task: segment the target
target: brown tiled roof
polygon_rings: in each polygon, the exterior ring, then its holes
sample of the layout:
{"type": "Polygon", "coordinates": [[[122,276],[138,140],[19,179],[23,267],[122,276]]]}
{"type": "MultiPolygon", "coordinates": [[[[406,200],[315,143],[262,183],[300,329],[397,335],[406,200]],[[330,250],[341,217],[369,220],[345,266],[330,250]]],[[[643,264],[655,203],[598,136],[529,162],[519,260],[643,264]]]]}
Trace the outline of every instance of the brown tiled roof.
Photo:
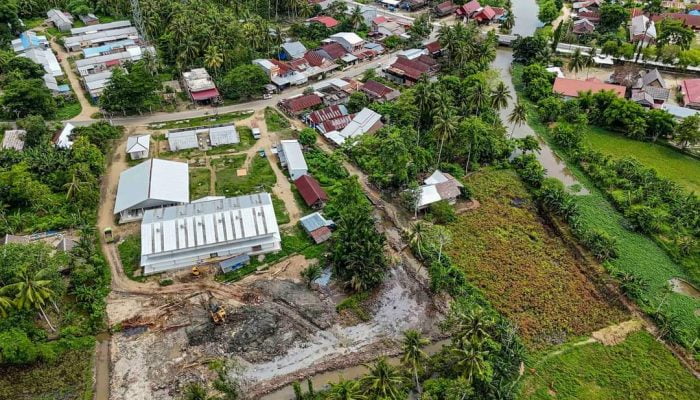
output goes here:
{"type": "Polygon", "coordinates": [[[324,57],[316,51],[309,51],[304,55],[304,59],[312,66],[318,66],[322,65],[324,61],[324,57]]]}
{"type": "Polygon", "coordinates": [[[430,72],[432,66],[436,65],[438,63],[431,57],[423,55],[413,60],[411,60],[403,56],[399,56],[396,61],[391,67],[398,70],[403,71],[404,75],[416,80],[419,79],[422,74],[426,74],[430,72]]]}
{"type": "Polygon", "coordinates": [[[308,206],[312,206],[320,202],[324,202],[328,200],[328,196],[322,188],[316,179],[308,175],[304,175],[294,181],[295,186],[296,186],[305,202],[308,206]]]}
{"type": "Polygon", "coordinates": [[[441,13],[450,12],[454,9],[454,4],[450,1],[446,1],[442,3],[441,3],[436,6],[435,7],[437,11],[441,13]]]}
{"type": "Polygon", "coordinates": [[[317,105],[322,104],[322,99],[318,95],[314,94],[310,94],[288,99],[286,99],[281,102],[283,107],[287,108],[290,112],[295,113],[299,112],[306,109],[313,107],[317,105]]]}
{"type": "Polygon", "coordinates": [[[658,22],[666,18],[674,19],[682,21],[686,26],[696,29],[700,29],[700,16],[680,13],[665,13],[652,16],[652,20],[655,22],[658,22]]]}
{"type": "Polygon", "coordinates": [[[374,97],[381,98],[394,91],[395,90],[385,85],[378,82],[371,80],[367,80],[369,81],[365,82],[361,90],[369,94],[374,97]]]}
{"type": "Polygon", "coordinates": [[[337,20],[329,16],[319,16],[308,19],[307,18],[307,22],[315,22],[320,23],[324,25],[329,29],[334,27],[338,25],[339,23],[337,20]]]}
{"type": "Polygon", "coordinates": [[[442,49],[439,41],[435,41],[425,45],[425,48],[432,54],[433,54],[440,51],[442,49]]]}
{"type": "Polygon", "coordinates": [[[554,92],[565,96],[574,97],[578,97],[578,92],[583,92],[590,91],[594,93],[606,90],[613,90],[618,97],[624,98],[626,88],[623,86],[604,83],[597,80],[585,80],[587,81],[565,78],[561,78],[557,77],[554,82],[553,89],[554,92]]]}
{"type": "Polygon", "coordinates": [[[321,45],[321,49],[325,51],[333,60],[339,59],[340,58],[347,54],[347,52],[343,46],[336,42],[332,42],[334,43],[329,43],[322,46],[321,45]]]}

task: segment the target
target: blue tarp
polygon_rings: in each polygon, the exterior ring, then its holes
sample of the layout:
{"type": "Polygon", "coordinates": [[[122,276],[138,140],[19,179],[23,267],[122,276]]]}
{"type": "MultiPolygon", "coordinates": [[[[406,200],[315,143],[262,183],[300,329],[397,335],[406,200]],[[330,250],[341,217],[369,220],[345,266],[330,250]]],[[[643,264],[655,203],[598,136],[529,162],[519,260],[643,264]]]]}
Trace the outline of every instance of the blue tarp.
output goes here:
{"type": "Polygon", "coordinates": [[[695,15],[696,16],[700,15],[700,10],[692,10],[687,14],[691,15],[695,15]]]}
{"type": "Polygon", "coordinates": [[[242,267],[250,261],[250,257],[246,254],[240,254],[242,255],[235,256],[219,262],[219,265],[223,273],[227,273],[238,269],[242,267]]]}

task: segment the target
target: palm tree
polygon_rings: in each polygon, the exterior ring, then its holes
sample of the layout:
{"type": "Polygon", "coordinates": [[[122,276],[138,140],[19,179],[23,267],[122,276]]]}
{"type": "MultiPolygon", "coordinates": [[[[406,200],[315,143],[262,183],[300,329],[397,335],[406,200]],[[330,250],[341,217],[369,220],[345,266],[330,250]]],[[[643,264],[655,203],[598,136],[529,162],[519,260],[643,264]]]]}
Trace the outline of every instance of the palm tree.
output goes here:
{"type": "Polygon", "coordinates": [[[411,224],[408,230],[408,237],[409,243],[411,247],[416,249],[420,258],[422,258],[422,250],[425,244],[427,237],[428,231],[426,223],[422,222],[418,222],[411,224]]]}
{"type": "Polygon", "coordinates": [[[512,125],[512,129],[509,137],[512,137],[516,126],[520,127],[527,119],[527,112],[526,108],[522,103],[518,101],[511,112],[508,117],[508,122],[512,125]]]}
{"type": "Polygon", "coordinates": [[[437,242],[438,246],[438,262],[441,261],[441,256],[444,246],[450,243],[452,239],[451,235],[449,231],[446,227],[439,225],[432,226],[431,238],[437,242]]]}
{"type": "Polygon", "coordinates": [[[485,83],[479,80],[469,91],[466,97],[466,101],[477,116],[479,115],[484,106],[488,103],[489,99],[489,95],[488,90],[485,83]]]}
{"type": "Polygon", "coordinates": [[[577,71],[578,72],[585,67],[585,57],[579,48],[577,48],[572,55],[567,66],[569,70],[574,72],[576,78],[577,71]]]}
{"type": "Polygon", "coordinates": [[[451,317],[453,334],[453,343],[457,343],[457,347],[461,343],[473,341],[481,341],[490,337],[490,331],[496,323],[491,316],[487,314],[483,308],[479,306],[475,306],[466,310],[461,310],[457,312],[451,317]]]}
{"type": "Polygon", "coordinates": [[[204,55],[204,59],[206,66],[215,71],[215,74],[222,65],[224,61],[224,57],[223,52],[220,51],[218,46],[214,45],[208,47],[204,55]]]}
{"type": "Polygon", "coordinates": [[[417,330],[408,330],[404,332],[404,336],[402,348],[403,353],[402,362],[406,367],[411,369],[413,375],[415,387],[418,393],[418,397],[420,397],[422,390],[419,380],[418,371],[422,369],[422,365],[428,355],[421,349],[430,343],[430,341],[422,336],[417,330]]]}
{"type": "Polygon", "coordinates": [[[361,389],[360,382],[355,380],[342,380],[336,384],[331,383],[325,398],[329,400],[364,400],[368,398],[361,394],[361,389]]]}
{"type": "Polygon", "coordinates": [[[584,59],[584,65],[586,68],[586,79],[588,79],[590,68],[595,65],[595,58],[597,55],[597,48],[595,47],[591,47],[589,53],[584,59]]]}
{"type": "Polygon", "coordinates": [[[74,172],[71,177],[71,181],[65,184],[64,186],[66,189],[66,200],[75,200],[80,193],[81,193],[83,189],[87,184],[87,182],[82,181],[78,178],[78,174],[74,172]]]}
{"type": "Polygon", "coordinates": [[[403,388],[405,379],[398,369],[388,364],[385,357],[380,357],[374,364],[365,366],[369,369],[368,374],[363,377],[361,381],[365,389],[364,394],[371,398],[377,398],[395,400],[403,398],[403,388]]]}
{"type": "Polygon", "coordinates": [[[456,131],[459,119],[455,114],[452,107],[449,106],[444,108],[440,108],[434,120],[434,129],[440,140],[440,144],[437,162],[438,168],[440,164],[442,151],[445,140],[453,136],[456,131]]]}
{"type": "Polygon", "coordinates": [[[352,12],[349,17],[349,21],[352,26],[354,30],[357,30],[359,26],[363,23],[364,19],[363,17],[362,12],[359,6],[356,6],[352,11],[352,12]]]}
{"type": "Polygon", "coordinates": [[[512,98],[509,90],[507,86],[501,81],[491,92],[490,96],[491,100],[491,106],[497,110],[504,108],[508,105],[508,100],[512,98]]]}
{"type": "Polygon", "coordinates": [[[475,379],[478,380],[485,378],[488,370],[488,362],[486,361],[489,351],[484,348],[483,342],[479,341],[467,341],[451,349],[450,353],[455,358],[454,369],[459,371],[460,376],[466,379],[469,384],[473,383],[475,379]]]}
{"type": "Polygon", "coordinates": [[[15,293],[15,304],[18,309],[38,309],[52,331],[56,331],[44,311],[43,307],[47,300],[51,300],[55,294],[49,286],[52,284],[51,280],[45,279],[47,276],[48,269],[40,270],[33,275],[30,275],[26,268],[20,274],[20,281],[12,284],[7,285],[0,290],[0,295],[5,295],[9,293],[15,293]]]}
{"type": "MultiPolygon", "coordinates": [[[[417,104],[419,112],[419,117],[418,121],[419,125],[419,131],[430,125],[431,111],[434,105],[435,95],[434,86],[428,80],[427,76],[425,74],[420,77],[418,82],[414,87],[417,104]]],[[[420,144],[420,133],[417,140],[420,144]]]]}
{"type": "Polygon", "coordinates": [[[0,295],[0,317],[4,318],[7,317],[8,313],[9,310],[14,307],[15,304],[11,298],[3,295],[0,295]]]}

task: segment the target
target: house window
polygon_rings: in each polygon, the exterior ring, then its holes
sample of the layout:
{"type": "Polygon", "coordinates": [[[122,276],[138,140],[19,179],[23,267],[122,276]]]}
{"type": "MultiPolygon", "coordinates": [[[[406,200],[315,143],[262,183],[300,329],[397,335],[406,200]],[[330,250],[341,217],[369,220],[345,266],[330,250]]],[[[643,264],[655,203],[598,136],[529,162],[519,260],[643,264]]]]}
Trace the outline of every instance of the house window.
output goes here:
{"type": "Polygon", "coordinates": [[[213,258],[218,257],[218,253],[214,252],[216,253],[210,253],[210,258],[213,258]]]}
{"type": "Polygon", "coordinates": [[[256,245],[252,247],[252,251],[255,252],[262,251],[262,246],[260,245],[256,245]]]}

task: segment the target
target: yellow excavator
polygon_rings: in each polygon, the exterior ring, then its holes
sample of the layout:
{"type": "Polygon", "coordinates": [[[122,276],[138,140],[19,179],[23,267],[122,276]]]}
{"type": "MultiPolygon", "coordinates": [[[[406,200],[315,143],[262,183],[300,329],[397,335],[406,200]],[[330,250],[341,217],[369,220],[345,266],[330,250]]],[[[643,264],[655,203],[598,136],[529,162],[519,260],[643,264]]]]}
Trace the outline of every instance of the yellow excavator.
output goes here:
{"type": "Polygon", "coordinates": [[[191,270],[191,275],[194,277],[199,277],[201,274],[201,272],[198,267],[194,266],[191,270]]]}
{"type": "Polygon", "coordinates": [[[209,310],[210,316],[213,322],[218,325],[225,322],[226,316],[226,312],[223,306],[218,303],[211,295],[209,301],[209,310]]]}

